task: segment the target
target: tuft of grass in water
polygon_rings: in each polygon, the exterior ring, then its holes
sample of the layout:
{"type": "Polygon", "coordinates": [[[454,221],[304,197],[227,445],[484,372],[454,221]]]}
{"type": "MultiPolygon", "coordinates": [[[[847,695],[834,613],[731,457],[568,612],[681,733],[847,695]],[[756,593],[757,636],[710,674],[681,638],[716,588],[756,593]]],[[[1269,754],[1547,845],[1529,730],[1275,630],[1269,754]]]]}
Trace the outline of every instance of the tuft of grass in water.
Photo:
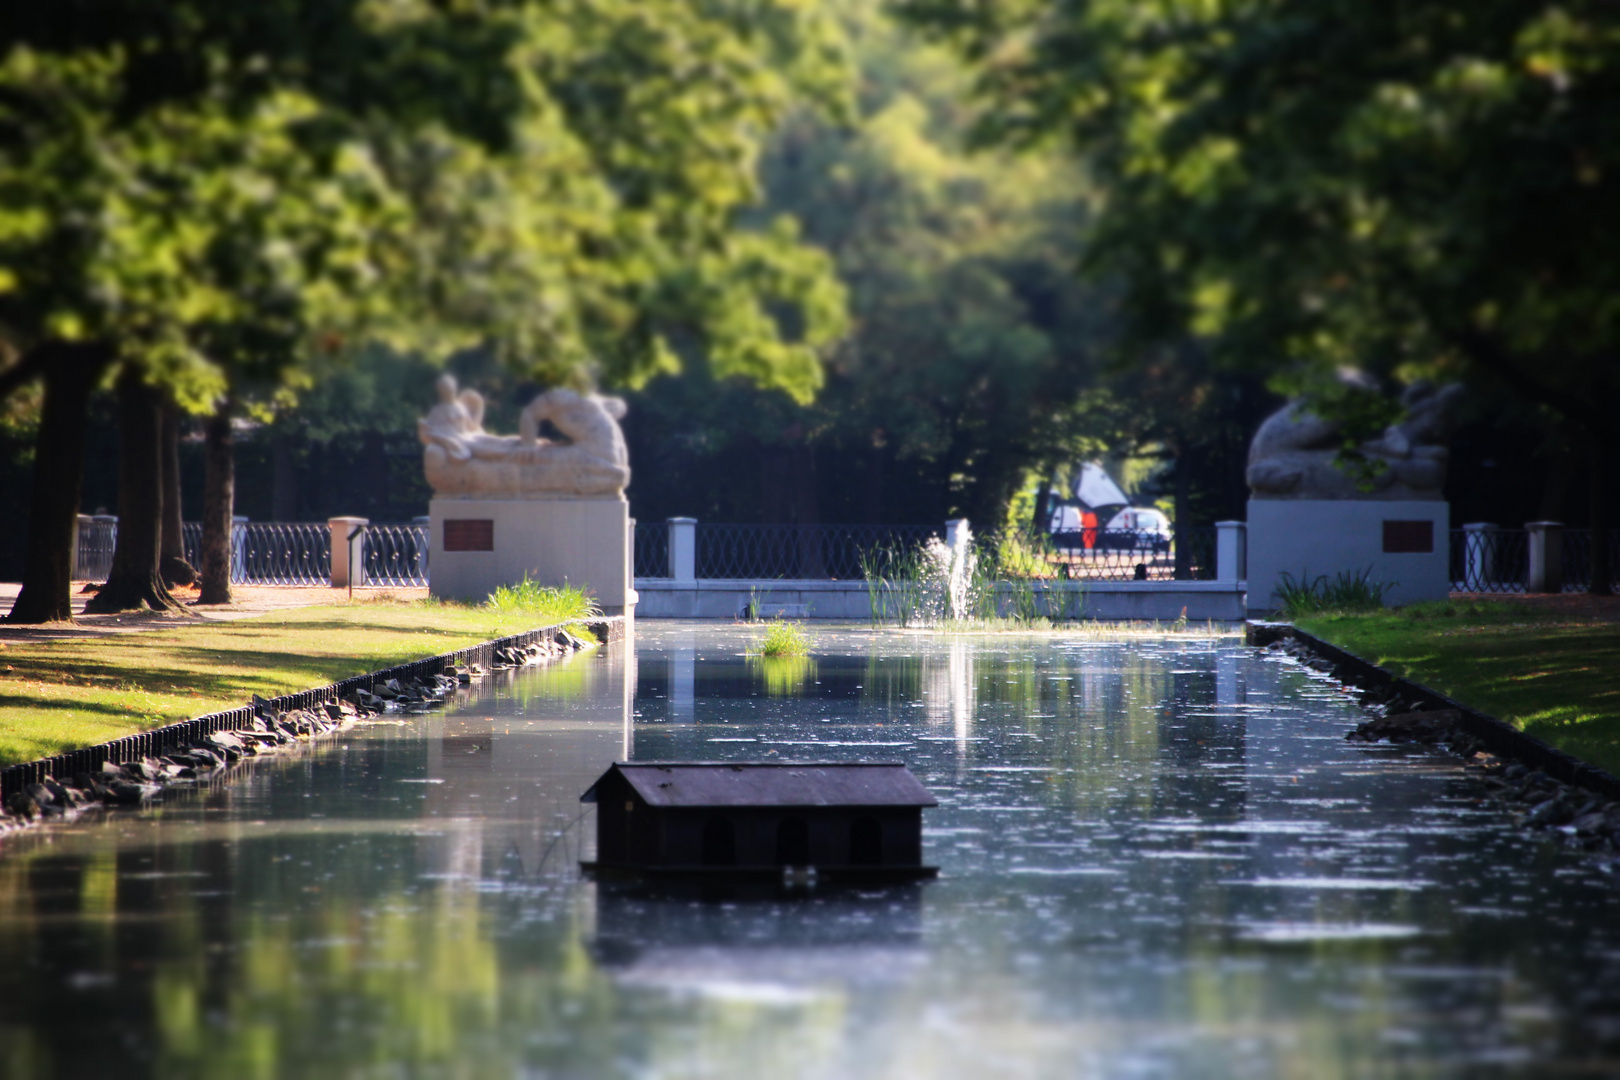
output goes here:
{"type": "Polygon", "coordinates": [[[808,654],[813,639],[800,623],[783,620],[768,623],[759,650],[761,656],[773,658],[784,657],[801,657],[808,654]]]}
{"type": "Polygon", "coordinates": [[[1371,579],[1372,569],[1368,568],[1357,572],[1340,571],[1331,581],[1324,574],[1313,579],[1304,574],[1298,579],[1286,572],[1282,573],[1276,591],[1284,615],[1290,619],[1331,612],[1368,612],[1382,610],[1385,606],[1385,597],[1396,582],[1376,582],[1371,579]]]}
{"type": "Polygon", "coordinates": [[[543,586],[525,573],[524,581],[513,585],[498,587],[482,606],[500,616],[536,618],[561,622],[580,621],[600,616],[601,612],[594,599],[584,588],[565,583],[561,586],[543,586]]]}

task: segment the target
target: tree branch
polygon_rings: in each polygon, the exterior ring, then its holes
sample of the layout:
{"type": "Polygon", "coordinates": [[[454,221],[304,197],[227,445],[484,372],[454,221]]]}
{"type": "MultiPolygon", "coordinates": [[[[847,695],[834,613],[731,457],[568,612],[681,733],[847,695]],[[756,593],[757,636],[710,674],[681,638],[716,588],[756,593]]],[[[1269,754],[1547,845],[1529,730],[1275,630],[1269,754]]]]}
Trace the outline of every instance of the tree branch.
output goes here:
{"type": "Polygon", "coordinates": [[[1462,330],[1449,335],[1454,344],[1483,369],[1498,377],[1512,389],[1538,403],[1549,406],[1597,437],[1611,424],[1611,418],[1598,403],[1589,401],[1577,393],[1565,390],[1534,377],[1487,334],[1472,330],[1462,330]]]}

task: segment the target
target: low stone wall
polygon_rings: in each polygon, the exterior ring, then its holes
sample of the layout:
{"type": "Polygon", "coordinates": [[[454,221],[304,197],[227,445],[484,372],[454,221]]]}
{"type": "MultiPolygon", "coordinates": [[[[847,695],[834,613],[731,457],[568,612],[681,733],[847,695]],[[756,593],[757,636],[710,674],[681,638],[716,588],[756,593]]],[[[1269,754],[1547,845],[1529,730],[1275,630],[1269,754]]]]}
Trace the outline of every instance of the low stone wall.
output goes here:
{"type": "Polygon", "coordinates": [[[1470,741],[1493,754],[1518,761],[1561,784],[1598,793],[1609,799],[1620,799],[1620,778],[1562,751],[1498,719],[1412,681],[1400,677],[1286,623],[1252,621],[1246,624],[1245,642],[1262,648],[1278,643],[1297,643],[1306,663],[1361,691],[1365,701],[1382,702],[1396,700],[1407,713],[1453,713],[1446,726],[1470,737],[1470,741]]]}
{"type": "MultiPolygon", "coordinates": [[[[476,665],[487,670],[494,666],[495,654],[502,649],[522,649],[567,625],[557,624],[494,640],[460,650],[361,675],[313,689],[297,692],[180,722],[75,751],[0,769],[0,804],[30,784],[96,773],[108,762],[117,763],[161,756],[165,750],[193,743],[215,733],[237,730],[248,726],[258,710],[294,712],[334,704],[360,690],[369,694],[388,680],[426,679],[442,673],[446,666],[476,665]]],[[[604,643],[620,640],[625,636],[625,619],[618,617],[604,617],[585,623],[604,643]]]]}
{"type": "MultiPolygon", "coordinates": [[[[634,584],[639,597],[636,613],[638,618],[733,619],[741,617],[752,602],[763,616],[867,622],[872,618],[870,595],[865,581],[705,579],[681,583],[670,579],[638,578],[634,584]]],[[[1098,582],[1042,581],[1033,584],[1034,597],[1039,613],[1079,611],[1079,618],[1104,621],[1174,621],[1184,614],[1189,621],[1238,622],[1247,616],[1245,582],[1178,581],[1098,582]]],[[[1003,608],[1010,602],[1011,589],[1001,588],[1003,608]]]]}

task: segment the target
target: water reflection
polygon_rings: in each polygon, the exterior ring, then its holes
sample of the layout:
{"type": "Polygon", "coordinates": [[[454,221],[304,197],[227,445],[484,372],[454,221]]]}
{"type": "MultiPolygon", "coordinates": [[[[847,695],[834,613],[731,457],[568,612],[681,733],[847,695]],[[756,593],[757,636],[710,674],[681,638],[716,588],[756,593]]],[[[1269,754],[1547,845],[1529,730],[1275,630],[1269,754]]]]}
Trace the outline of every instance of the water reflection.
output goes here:
{"type": "Polygon", "coordinates": [[[618,649],[493,681],[445,715],[365,727],[298,760],[260,763],[243,781],[130,815],[10,840],[0,860],[0,1075],[143,1075],[982,1076],[1315,1076],[1615,1071],[1620,1034],[1620,945],[1613,886],[1598,864],[1513,831],[1447,757],[1423,750],[1350,746],[1341,738],[1357,715],[1342,693],[1305,672],[1222,641],[980,638],[823,631],[803,678],[781,679],[742,655],[756,630],[643,623],[637,656],[618,649]],[[905,759],[942,802],[927,818],[927,858],[944,868],[938,883],[869,893],[706,897],[600,890],[577,875],[593,841],[577,795],[616,757],[644,759],[789,757],[905,759]]]}

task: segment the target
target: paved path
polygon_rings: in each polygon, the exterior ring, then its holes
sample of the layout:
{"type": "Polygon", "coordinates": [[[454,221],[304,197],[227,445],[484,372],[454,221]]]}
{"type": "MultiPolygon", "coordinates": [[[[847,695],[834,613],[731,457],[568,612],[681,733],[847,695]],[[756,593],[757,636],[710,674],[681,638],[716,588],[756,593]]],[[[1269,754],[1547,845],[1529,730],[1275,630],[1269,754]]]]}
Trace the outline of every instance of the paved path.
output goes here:
{"type": "MultiPolygon", "coordinates": [[[[179,627],[248,618],[278,610],[346,602],[349,591],[325,587],[233,586],[233,604],[196,606],[196,588],[174,590],[176,595],[196,617],[151,613],[126,613],[118,615],[84,615],[83,608],[90,595],[81,591],[87,583],[73,582],[74,622],[31,626],[11,626],[0,622],[0,640],[44,640],[179,627]]],[[[428,596],[427,588],[361,588],[354,589],[355,601],[384,598],[419,599],[428,596]]],[[[0,583],[0,612],[8,611],[21,588],[19,583],[0,583]]]]}

